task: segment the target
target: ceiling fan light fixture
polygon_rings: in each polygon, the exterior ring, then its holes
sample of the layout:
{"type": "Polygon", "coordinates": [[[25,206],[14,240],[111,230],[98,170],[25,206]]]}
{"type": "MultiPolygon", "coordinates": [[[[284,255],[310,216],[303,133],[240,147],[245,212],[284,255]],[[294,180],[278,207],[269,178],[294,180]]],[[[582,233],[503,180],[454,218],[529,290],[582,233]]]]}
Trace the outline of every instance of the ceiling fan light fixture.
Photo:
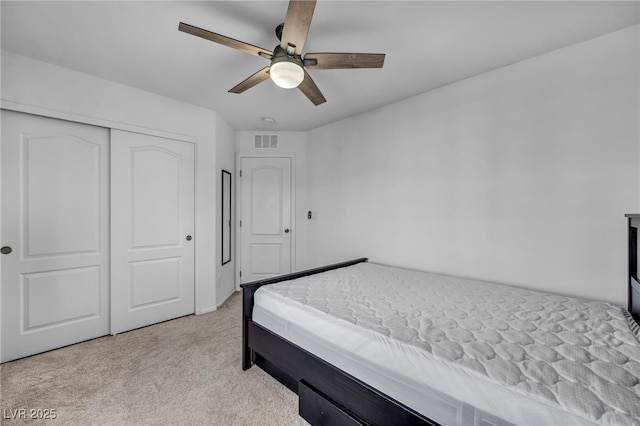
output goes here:
{"type": "Polygon", "coordinates": [[[302,66],[294,61],[281,60],[279,61],[273,61],[269,71],[271,79],[280,87],[289,89],[298,87],[304,79],[304,71],[302,66]]]}

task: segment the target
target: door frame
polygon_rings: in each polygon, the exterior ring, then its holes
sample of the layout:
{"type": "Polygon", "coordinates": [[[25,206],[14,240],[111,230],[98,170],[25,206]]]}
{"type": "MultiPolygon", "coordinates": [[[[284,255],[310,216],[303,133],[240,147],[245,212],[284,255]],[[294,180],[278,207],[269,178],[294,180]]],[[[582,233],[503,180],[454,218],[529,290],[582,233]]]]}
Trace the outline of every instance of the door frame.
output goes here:
{"type": "Polygon", "coordinates": [[[193,143],[197,146],[197,137],[169,132],[122,122],[82,115],[70,112],[60,111],[45,107],[23,104],[2,99],[0,102],[0,108],[2,109],[58,119],[112,129],[122,130],[131,132],[144,134],[193,143]]]}
{"type": "Polygon", "coordinates": [[[236,290],[240,292],[240,273],[242,265],[242,260],[241,256],[242,250],[242,242],[240,225],[240,221],[242,217],[242,207],[241,198],[243,181],[240,175],[243,158],[289,158],[291,162],[291,175],[290,214],[291,222],[290,226],[291,232],[291,271],[296,271],[296,237],[297,233],[296,220],[296,157],[295,153],[287,152],[257,152],[253,153],[245,152],[238,152],[236,155],[236,171],[235,206],[235,233],[236,237],[235,250],[236,259],[235,264],[235,272],[234,277],[236,290]]]}

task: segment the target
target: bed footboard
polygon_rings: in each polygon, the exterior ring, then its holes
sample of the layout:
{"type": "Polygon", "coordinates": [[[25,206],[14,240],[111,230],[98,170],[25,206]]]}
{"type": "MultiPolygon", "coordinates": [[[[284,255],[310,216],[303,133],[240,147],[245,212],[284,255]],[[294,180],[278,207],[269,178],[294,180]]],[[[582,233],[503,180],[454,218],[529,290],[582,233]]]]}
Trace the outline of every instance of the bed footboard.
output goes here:
{"type": "Polygon", "coordinates": [[[640,226],[640,214],[627,214],[628,224],[628,282],[627,305],[627,309],[631,314],[636,323],[640,324],[640,278],[638,275],[638,229],[640,226]]]}
{"type": "Polygon", "coordinates": [[[310,423],[316,425],[326,424],[355,425],[369,424],[376,425],[438,426],[439,425],[321,359],[264,328],[252,321],[252,313],[254,305],[254,294],[261,286],[295,279],[353,265],[367,261],[366,257],[240,285],[243,291],[243,316],[242,369],[246,370],[255,364],[299,395],[299,414],[310,423]]]}
{"type": "Polygon", "coordinates": [[[368,258],[360,258],[352,260],[293,273],[274,277],[248,283],[241,284],[243,295],[242,343],[242,369],[246,370],[251,367],[253,361],[253,357],[249,342],[249,337],[248,333],[249,327],[249,323],[251,322],[254,303],[254,294],[261,286],[283,281],[287,281],[332,270],[349,266],[359,263],[367,262],[368,258]]]}

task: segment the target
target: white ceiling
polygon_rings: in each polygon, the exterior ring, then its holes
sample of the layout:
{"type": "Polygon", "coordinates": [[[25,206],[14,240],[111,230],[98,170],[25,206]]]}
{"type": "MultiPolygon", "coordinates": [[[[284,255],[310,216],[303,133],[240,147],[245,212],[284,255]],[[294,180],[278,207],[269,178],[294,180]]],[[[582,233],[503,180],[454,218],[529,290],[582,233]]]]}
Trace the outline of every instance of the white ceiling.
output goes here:
{"type": "Polygon", "coordinates": [[[635,24],[640,21],[640,2],[514,1],[318,1],[304,52],[348,52],[387,53],[384,69],[316,70],[309,72],[327,99],[326,103],[316,107],[299,91],[282,89],[267,81],[239,95],[226,92],[232,87],[266,65],[268,61],[177,31],[178,23],[182,21],[271,50],[278,42],[273,29],[285,19],[287,1],[4,1],[1,5],[1,33],[2,49],[215,110],[237,130],[308,130],[475,75],[635,24]],[[272,125],[263,122],[261,117],[272,117],[276,123],[272,125]]]}

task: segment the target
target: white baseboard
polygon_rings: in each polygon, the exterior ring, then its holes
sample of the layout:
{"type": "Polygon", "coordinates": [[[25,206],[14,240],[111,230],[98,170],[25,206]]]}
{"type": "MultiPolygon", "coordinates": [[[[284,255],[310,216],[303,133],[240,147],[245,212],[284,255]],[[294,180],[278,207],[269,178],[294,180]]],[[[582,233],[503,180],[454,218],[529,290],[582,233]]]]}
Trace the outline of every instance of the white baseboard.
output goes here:
{"type": "Polygon", "coordinates": [[[218,307],[219,307],[225,303],[229,297],[231,297],[237,290],[234,289],[231,291],[223,297],[222,297],[220,302],[218,302],[218,307]]]}
{"type": "Polygon", "coordinates": [[[200,315],[212,312],[217,310],[217,308],[215,305],[214,307],[210,307],[199,309],[198,308],[195,312],[195,315],[200,315]]]}

